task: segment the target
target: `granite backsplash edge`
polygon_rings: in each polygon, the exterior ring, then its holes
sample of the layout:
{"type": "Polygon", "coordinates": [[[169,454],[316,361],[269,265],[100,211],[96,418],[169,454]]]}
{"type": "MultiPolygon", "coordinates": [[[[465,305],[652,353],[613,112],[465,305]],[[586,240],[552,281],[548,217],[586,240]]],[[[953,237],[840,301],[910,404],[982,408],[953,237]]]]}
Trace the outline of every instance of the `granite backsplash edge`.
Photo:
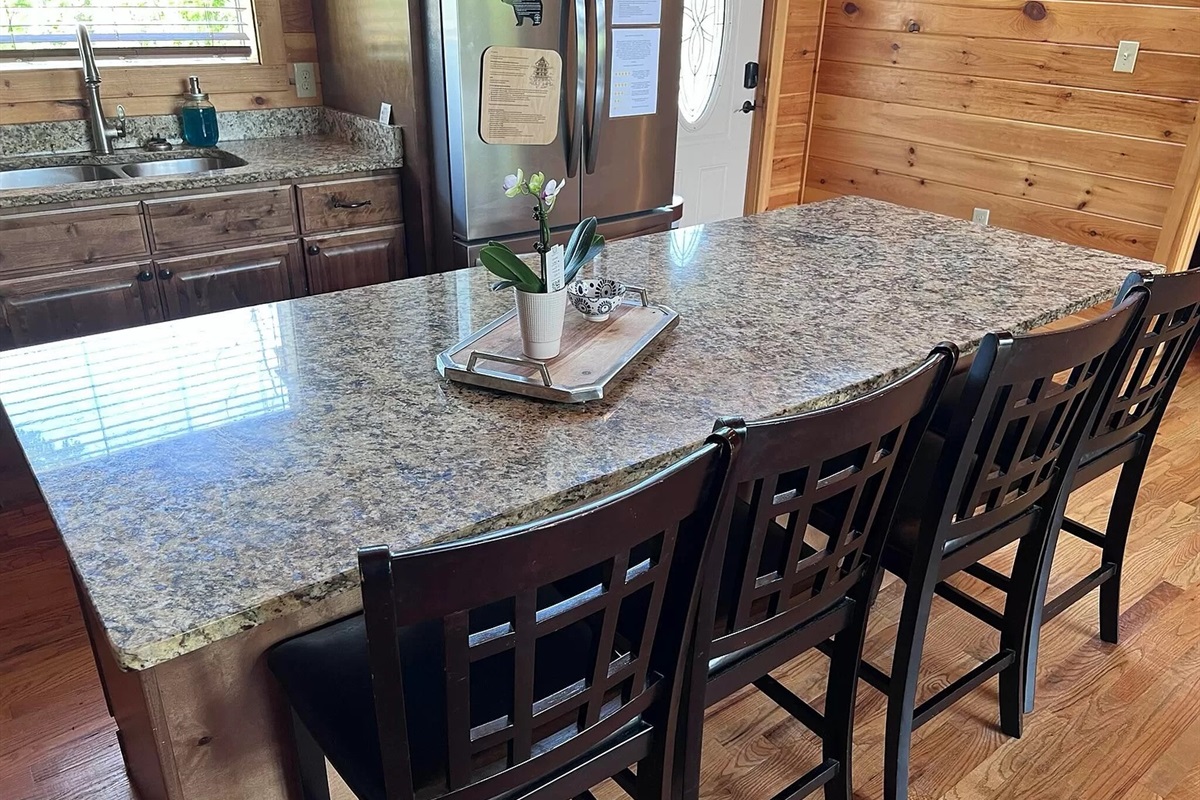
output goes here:
{"type": "MultiPolygon", "coordinates": [[[[222,141],[239,141],[251,139],[329,135],[376,150],[385,158],[399,162],[403,154],[402,129],[361,116],[322,106],[217,112],[222,141]]],[[[90,151],[92,146],[86,120],[70,120],[0,125],[0,158],[90,151]]],[[[116,141],[117,150],[136,149],[153,137],[162,137],[176,145],[182,141],[179,117],[171,115],[127,117],[127,136],[116,141]]]]}

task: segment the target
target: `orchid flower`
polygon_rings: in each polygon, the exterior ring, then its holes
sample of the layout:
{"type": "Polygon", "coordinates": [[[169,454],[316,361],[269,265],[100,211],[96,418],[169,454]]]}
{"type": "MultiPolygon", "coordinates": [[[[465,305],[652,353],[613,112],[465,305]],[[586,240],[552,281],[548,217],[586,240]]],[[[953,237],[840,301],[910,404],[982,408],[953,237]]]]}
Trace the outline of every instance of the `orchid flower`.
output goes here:
{"type": "Polygon", "coordinates": [[[528,191],[523,172],[519,167],[516,173],[506,176],[503,183],[503,189],[507,197],[514,198],[528,191]]]}
{"type": "Polygon", "coordinates": [[[529,176],[528,183],[528,189],[530,194],[537,196],[541,194],[545,181],[545,174],[540,172],[535,172],[529,176]]]}
{"type": "Polygon", "coordinates": [[[553,208],[557,197],[565,185],[565,180],[559,181],[552,179],[545,184],[541,195],[542,199],[547,205],[549,209],[553,208]]]}

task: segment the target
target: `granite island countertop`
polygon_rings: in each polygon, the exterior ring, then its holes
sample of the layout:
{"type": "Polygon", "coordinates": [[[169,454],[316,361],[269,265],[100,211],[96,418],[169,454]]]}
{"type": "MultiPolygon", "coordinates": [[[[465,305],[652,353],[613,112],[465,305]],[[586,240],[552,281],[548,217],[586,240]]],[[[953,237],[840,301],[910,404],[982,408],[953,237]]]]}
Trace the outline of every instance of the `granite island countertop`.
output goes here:
{"type": "Polygon", "coordinates": [[[122,667],[146,669],[268,620],[357,588],[356,547],[385,541],[400,549],[450,540],[530,519],[637,479],[698,445],[721,414],[757,418],[814,408],[862,394],[914,366],[943,338],[970,349],[988,329],[1026,330],[1112,297],[1127,273],[1148,263],[861,198],[840,199],[611,244],[596,269],[642,286],[681,312],[681,323],[605,399],[578,406],[555,405],[448,383],[435,371],[436,354],[511,307],[511,296],[490,293],[482,269],[448,273],[0,353],[0,399],[4,403],[80,576],[122,667]]]}
{"type": "Polygon", "coordinates": [[[223,141],[218,148],[198,148],[180,147],[164,153],[151,153],[135,149],[123,149],[110,156],[98,156],[85,153],[53,153],[0,158],[0,170],[70,164],[110,164],[230,154],[244,161],[245,165],[207,172],[84,182],[33,188],[0,189],[0,209],[154,193],[323,176],[395,168],[402,165],[401,156],[369,145],[326,134],[223,141]]]}

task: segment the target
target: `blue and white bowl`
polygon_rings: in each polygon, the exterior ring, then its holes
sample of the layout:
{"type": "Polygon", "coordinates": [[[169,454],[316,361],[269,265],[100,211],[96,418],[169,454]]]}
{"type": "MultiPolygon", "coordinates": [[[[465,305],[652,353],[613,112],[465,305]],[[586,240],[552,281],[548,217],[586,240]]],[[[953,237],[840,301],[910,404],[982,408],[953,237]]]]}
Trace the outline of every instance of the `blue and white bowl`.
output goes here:
{"type": "Polygon", "coordinates": [[[567,287],[568,296],[573,306],[591,322],[604,322],[622,301],[627,288],[618,281],[607,278],[577,280],[567,287]]]}

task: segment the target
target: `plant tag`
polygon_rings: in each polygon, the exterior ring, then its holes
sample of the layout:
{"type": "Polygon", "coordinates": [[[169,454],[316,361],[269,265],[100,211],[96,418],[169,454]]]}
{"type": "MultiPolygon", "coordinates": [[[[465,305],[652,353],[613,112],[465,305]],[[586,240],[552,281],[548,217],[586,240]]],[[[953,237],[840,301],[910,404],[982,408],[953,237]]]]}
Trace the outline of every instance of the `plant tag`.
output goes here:
{"type": "Polygon", "coordinates": [[[561,245],[554,245],[547,254],[546,267],[546,283],[548,292],[557,292],[565,287],[565,248],[561,245]]]}
{"type": "Polygon", "coordinates": [[[392,119],[392,106],[390,103],[382,102],[380,103],[379,122],[386,125],[390,124],[392,119]]]}

